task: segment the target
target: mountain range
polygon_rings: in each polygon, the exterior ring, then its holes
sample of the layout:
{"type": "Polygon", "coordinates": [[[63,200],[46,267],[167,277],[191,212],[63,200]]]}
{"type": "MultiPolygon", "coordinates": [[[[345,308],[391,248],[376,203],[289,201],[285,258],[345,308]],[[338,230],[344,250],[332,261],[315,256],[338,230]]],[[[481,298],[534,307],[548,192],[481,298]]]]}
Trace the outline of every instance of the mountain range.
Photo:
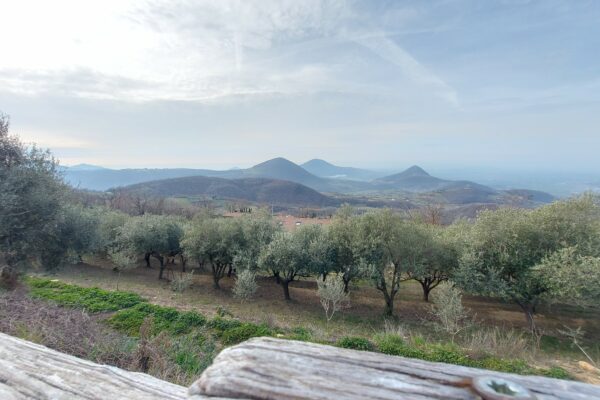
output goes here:
{"type": "Polygon", "coordinates": [[[87,165],[64,168],[65,181],[76,187],[94,190],[113,190],[122,186],[129,190],[141,190],[156,195],[198,195],[240,199],[259,202],[280,202],[288,204],[330,205],[334,203],[330,195],[358,195],[402,192],[407,193],[429,193],[450,204],[495,203],[508,197],[521,198],[534,203],[552,202],[553,197],[547,193],[522,189],[500,191],[474,182],[461,180],[447,180],[432,176],[417,165],[398,173],[384,176],[377,172],[356,168],[336,166],[323,160],[315,159],[299,165],[279,156],[246,169],[217,170],[197,169],[129,169],[115,170],[87,165]]]}

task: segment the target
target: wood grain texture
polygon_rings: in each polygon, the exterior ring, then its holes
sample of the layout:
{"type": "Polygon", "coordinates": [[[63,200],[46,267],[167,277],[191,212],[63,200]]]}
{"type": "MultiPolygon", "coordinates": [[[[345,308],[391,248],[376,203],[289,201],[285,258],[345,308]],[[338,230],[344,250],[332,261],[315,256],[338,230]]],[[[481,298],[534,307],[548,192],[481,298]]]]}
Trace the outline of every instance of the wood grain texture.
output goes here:
{"type": "Polygon", "coordinates": [[[257,338],[224,350],[216,358],[214,362],[190,388],[190,395],[258,399],[421,399],[479,399],[467,386],[470,378],[483,375],[502,377],[518,383],[532,391],[539,400],[576,399],[600,399],[600,386],[541,377],[515,375],[374,353],[349,350],[328,346],[269,338],[257,338]]]}
{"type": "Polygon", "coordinates": [[[145,374],[126,371],[115,367],[97,364],[52,350],[45,347],[0,333],[0,400],[25,399],[119,399],[178,400],[187,398],[187,388],[166,382],[145,374]]]}

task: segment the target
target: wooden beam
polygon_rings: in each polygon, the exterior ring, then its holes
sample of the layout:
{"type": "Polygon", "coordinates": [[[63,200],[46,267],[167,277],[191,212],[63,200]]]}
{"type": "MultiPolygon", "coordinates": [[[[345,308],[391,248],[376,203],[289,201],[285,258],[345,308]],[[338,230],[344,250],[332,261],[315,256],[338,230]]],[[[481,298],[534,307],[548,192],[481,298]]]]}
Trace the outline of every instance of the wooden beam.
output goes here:
{"type": "Polygon", "coordinates": [[[436,399],[455,400],[481,399],[471,388],[471,379],[480,376],[502,378],[521,385],[535,395],[538,400],[553,400],[600,399],[600,386],[536,376],[525,376],[509,374],[368,352],[363,352],[303,342],[264,338],[257,338],[224,350],[216,358],[213,363],[190,388],[190,394],[200,396],[219,396],[235,398],[270,399],[370,399],[390,400],[407,399],[436,399]]]}
{"type": "Polygon", "coordinates": [[[38,399],[66,400],[75,399],[133,399],[156,400],[179,400],[187,398],[187,388],[158,379],[146,374],[126,371],[115,367],[98,364],[49,349],[43,346],[0,333],[0,399],[5,400],[38,399]]]}

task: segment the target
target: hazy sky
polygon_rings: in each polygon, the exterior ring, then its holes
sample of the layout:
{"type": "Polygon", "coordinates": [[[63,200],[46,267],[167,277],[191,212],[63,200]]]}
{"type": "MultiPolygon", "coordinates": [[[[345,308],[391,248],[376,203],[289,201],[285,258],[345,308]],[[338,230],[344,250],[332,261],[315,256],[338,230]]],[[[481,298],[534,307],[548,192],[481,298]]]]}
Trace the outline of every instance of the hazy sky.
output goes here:
{"type": "Polygon", "coordinates": [[[600,171],[600,0],[532,1],[329,1],[304,0],[124,1],[0,0],[0,110],[11,115],[13,131],[54,151],[64,164],[90,163],[113,167],[167,166],[224,168],[249,165],[280,155],[297,162],[319,157],[344,165],[398,169],[413,164],[435,167],[498,167],[600,171]]]}

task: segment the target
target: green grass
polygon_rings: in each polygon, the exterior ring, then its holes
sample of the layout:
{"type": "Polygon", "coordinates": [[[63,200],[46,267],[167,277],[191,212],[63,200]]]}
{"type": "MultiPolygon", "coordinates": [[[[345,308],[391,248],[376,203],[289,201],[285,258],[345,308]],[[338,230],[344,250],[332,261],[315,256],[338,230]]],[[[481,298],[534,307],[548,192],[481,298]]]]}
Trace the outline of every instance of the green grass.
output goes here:
{"type": "Polygon", "coordinates": [[[273,336],[274,331],[265,325],[258,325],[250,323],[242,323],[241,325],[227,330],[223,331],[220,337],[221,340],[224,345],[231,345],[239,343],[254,337],[273,336]]]}
{"type": "MultiPolygon", "coordinates": [[[[264,324],[257,324],[241,321],[232,317],[230,312],[222,309],[215,318],[208,320],[202,315],[194,311],[180,311],[174,308],[160,306],[148,303],[135,293],[79,287],[54,280],[29,277],[26,281],[32,296],[52,301],[65,306],[81,308],[90,312],[117,311],[105,321],[111,327],[132,337],[139,337],[141,325],[147,317],[152,317],[151,336],[166,332],[170,342],[169,355],[183,371],[191,376],[196,375],[211,363],[218,348],[233,345],[254,337],[267,336],[279,336],[288,339],[315,342],[310,330],[299,326],[289,330],[274,329],[264,324]]],[[[473,359],[460,348],[452,343],[431,343],[420,337],[414,337],[409,344],[402,337],[392,334],[378,334],[371,341],[363,337],[355,336],[344,336],[335,343],[338,347],[366,351],[376,351],[386,354],[421,359],[434,362],[440,362],[511,373],[540,375],[563,379],[571,378],[565,370],[555,367],[548,369],[533,368],[522,360],[509,360],[491,356],[473,359]]],[[[564,346],[564,344],[548,338],[545,347],[555,348],[564,346]]]]}
{"type": "Polygon", "coordinates": [[[386,354],[422,359],[427,361],[436,362],[440,362],[471,367],[524,375],[540,375],[563,379],[571,379],[571,377],[564,369],[557,367],[548,369],[534,368],[530,366],[523,360],[516,359],[514,360],[500,358],[492,356],[488,356],[478,359],[474,359],[468,356],[464,351],[454,344],[450,343],[429,343],[422,340],[416,340],[409,344],[404,341],[400,336],[391,334],[378,334],[374,339],[377,351],[386,354]]]}
{"type": "Polygon", "coordinates": [[[202,315],[194,311],[181,312],[173,308],[160,306],[147,303],[140,303],[132,307],[119,311],[109,318],[107,322],[111,327],[128,335],[135,337],[139,336],[140,328],[146,317],[153,317],[152,334],[157,334],[164,331],[168,331],[174,335],[181,335],[189,332],[194,328],[203,326],[206,322],[206,318],[202,315]]]}
{"type": "Polygon", "coordinates": [[[350,349],[366,351],[374,351],[374,345],[368,340],[364,338],[360,337],[349,337],[347,336],[340,339],[335,343],[339,347],[350,349]]]}
{"type": "Polygon", "coordinates": [[[131,307],[146,301],[142,297],[135,293],[119,291],[110,291],[97,288],[87,288],[68,284],[54,280],[33,277],[29,277],[24,281],[30,287],[30,296],[52,301],[60,305],[69,307],[80,308],[93,313],[107,311],[115,311],[131,307]]]}

